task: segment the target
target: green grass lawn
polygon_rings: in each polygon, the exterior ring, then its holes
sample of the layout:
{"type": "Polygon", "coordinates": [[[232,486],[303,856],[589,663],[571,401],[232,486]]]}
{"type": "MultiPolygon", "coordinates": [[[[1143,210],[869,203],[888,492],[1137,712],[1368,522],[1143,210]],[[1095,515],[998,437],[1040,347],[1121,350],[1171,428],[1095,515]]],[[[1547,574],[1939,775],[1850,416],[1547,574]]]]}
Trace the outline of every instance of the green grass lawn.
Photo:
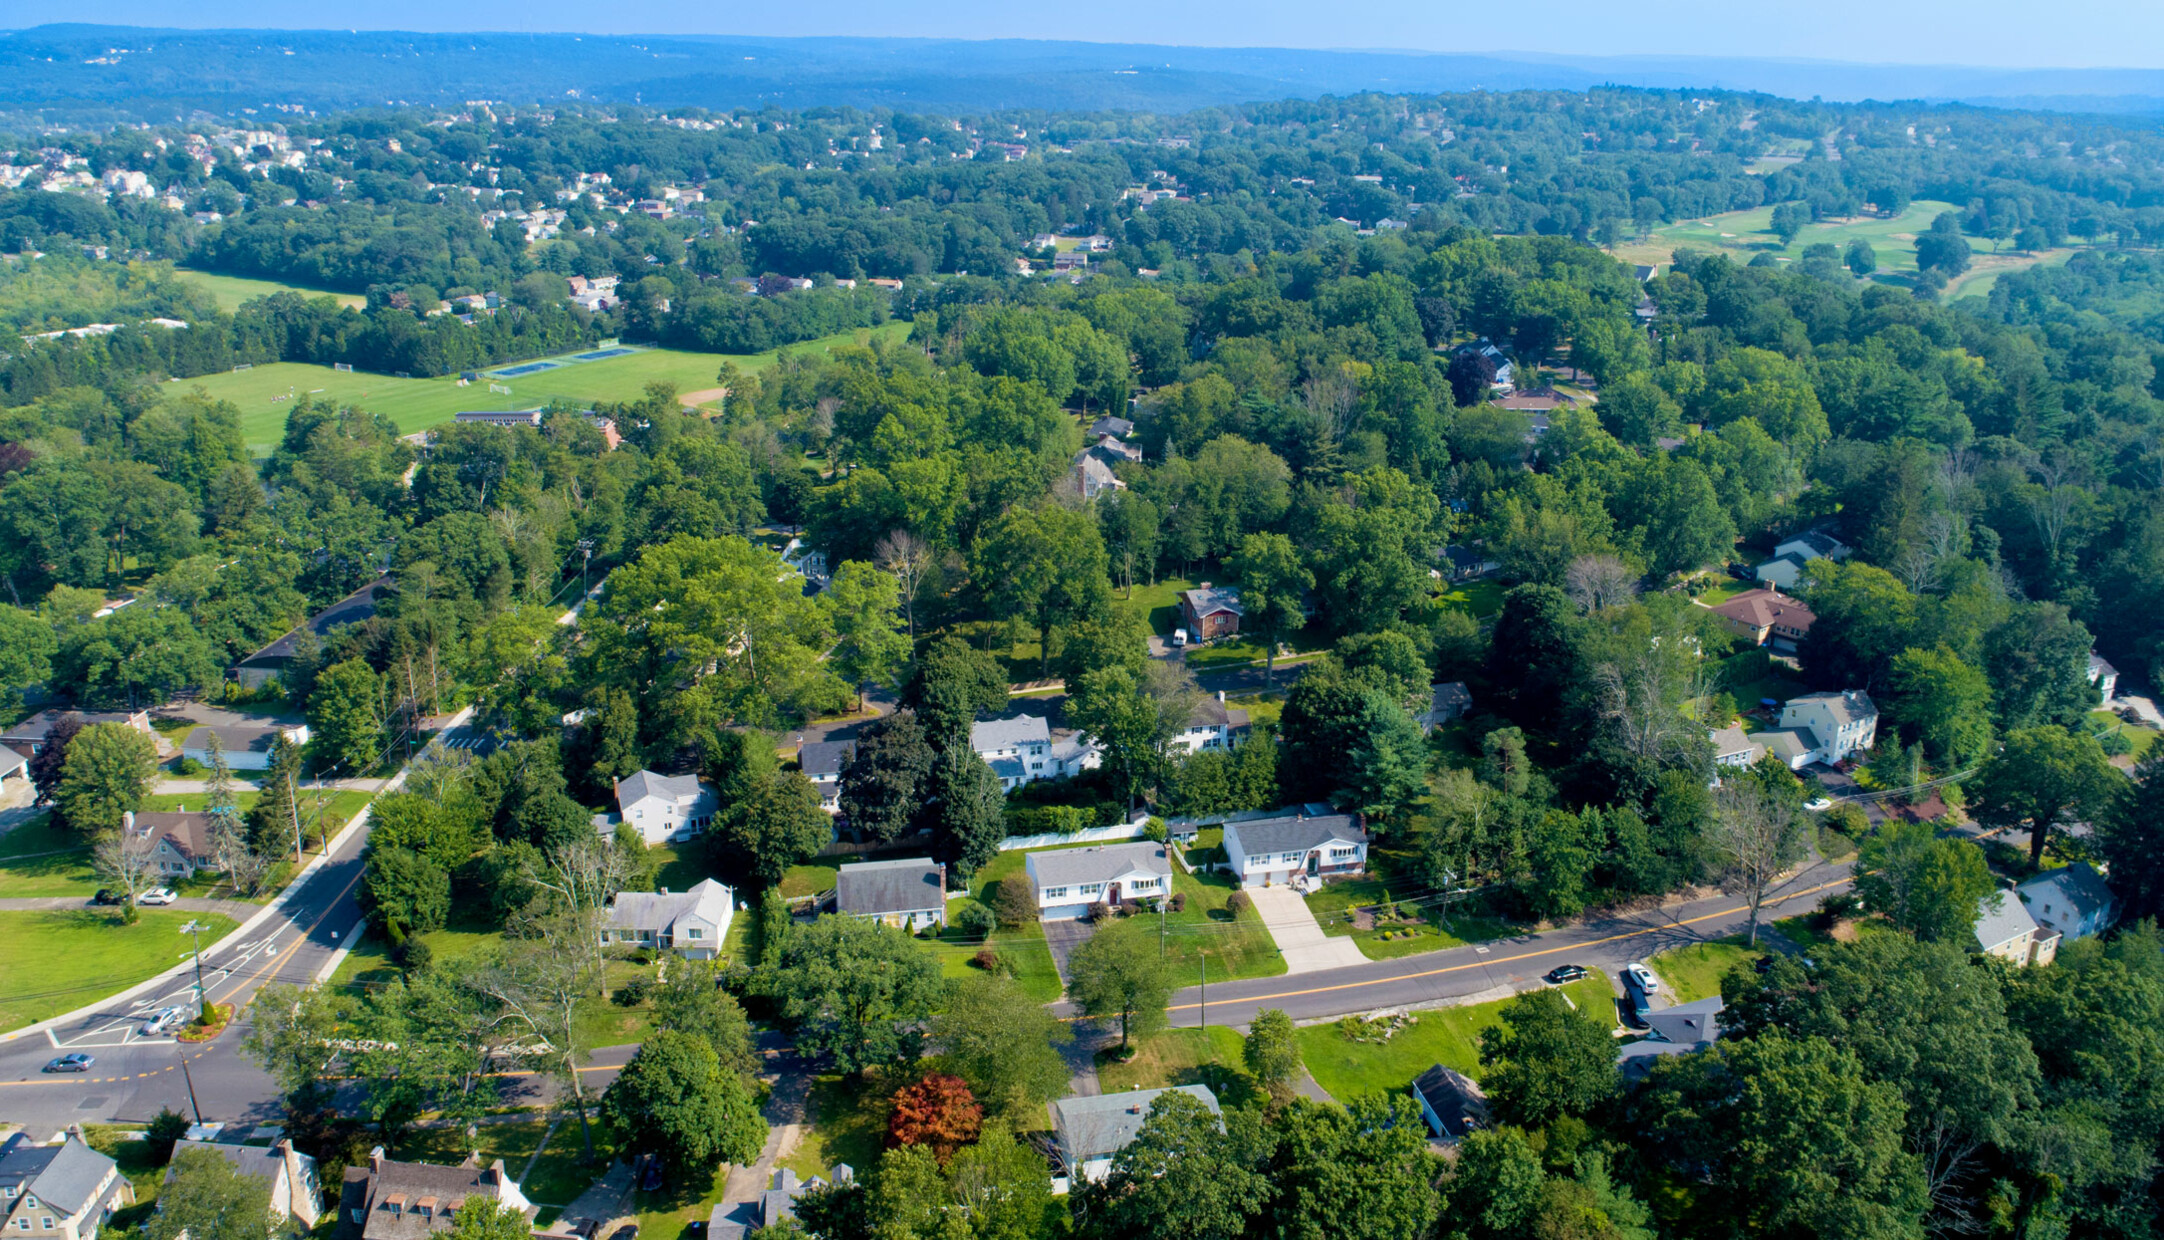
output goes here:
{"type": "MultiPolygon", "coordinates": [[[[242,433],[253,451],[266,455],[281,437],[286,417],[295,399],[310,395],[387,414],[406,434],[448,422],[457,411],[537,407],[556,399],[584,402],[637,400],[649,382],[667,381],[684,393],[712,388],[720,365],[724,360],[751,372],[772,365],[780,350],[751,355],[721,355],[662,349],[643,349],[632,355],[567,366],[501,382],[512,394],[491,393],[486,382],[460,387],[456,376],[409,379],[300,363],[266,363],[245,371],[209,375],[178,381],[181,388],[200,386],[214,398],[232,401],[241,411],[242,433]]],[[[788,347],[792,350],[821,349],[854,342],[867,332],[849,332],[788,347]]],[[[907,333],[908,323],[892,323],[869,332],[889,336],[907,333]]]]}
{"type": "Polygon", "coordinates": [[[1386,914],[1373,929],[1359,930],[1350,919],[1355,906],[1377,906],[1390,900],[1389,884],[1383,879],[1369,878],[1333,883],[1305,897],[1306,903],[1327,935],[1353,938],[1369,960],[1384,960],[1496,939],[1515,932],[1518,928],[1494,918],[1438,915],[1432,906],[1423,905],[1408,909],[1414,916],[1402,920],[1386,914]]]}
{"type": "Polygon", "coordinates": [[[132,927],[121,925],[114,914],[105,910],[0,911],[0,943],[6,943],[7,968],[0,975],[0,1030],[12,1029],[59,1014],[135,984],[179,963],[190,942],[179,930],[191,918],[206,924],[205,945],[230,931],[236,923],[229,917],[147,908],[132,927]]]}
{"type": "Polygon", "coordinates": [[[2090,712],[2091,731],[2101,736],[2113,732],[2125,737],[2132,747],[2130,755],[2134,761],[2140,762],[2158,742],[2162,734],[2147,727],[2129,726],[2108,710],[2097,710],[2090,712]]]}
{"type": "Polygon", "coordinates": [[[1165,577],[1152,584],[1137,582],[1127,600],[1146,617],[1153,631],[1162,637],[1168,637],[1179,624],[1178,594],[1194,587],[1195,581],[1182,577],[1165,577]]]}
{"type": "Polygon", "coordinates": [[[1804,914],[1775,921],[1771,924],[1781,935],[1804,951],[1823,950],[1834,943],[1875,934],[1895,932],[1890,925],[1875,918],[1864,918],[1844,922],[1831,931],[1816,928],[1814,915],[1804,914]]]}
{"type": "Polygon", "coordinates": [[[1438,596],[1443,603],[1469,611],[1477,618],[1487,618],[1499,614],[1505,589],[1501,583],[1491,580],[1478,580],[1457,584],[1438,596]]]}
{"type": "Polygon", "coordinates": [[[279,281],[217,274],[177,267],[178,274],[203,287],[213,296],[221,309],[230,312],[237,310],[244,302],[285,292],[296,292],[308,297],[333,296],[341,305],[358,309],[366,306],[366,297],[358,294],[337,292],[279,281]]]}
{"type": "MultiPolygon", "coordinates": [[[[1417,1013],[1415,1023],[1384,1044],[1350,1041],[1334,1023],[1299,1029],[1297,1036],[1306,1066],[1319,1085],[1340,1101],[1370,1093],[1404,1090],[1418,1074],[1438,1062],[1478,1079],[1480,1031],[1499,1023],[1504,1001],[1417,1013]]],[[[1584,979],[1561,988],[1583,1013],[1606,1028],[1614,1026],[1612,991],[1605,976],[1596,970],[1584,979]]]]}
{"type": "Polygon", "coordinates": [[[1691,945],[1656,954],[1650,962],[1652,968],[1668,987],[1676,1002],[1685,1003],[1720,995],[1720,978],[1734,967],[1750,963],[1769,954],[1764,946],[1753,948],[1745,945],[1739,936],[1721,940],[1691,945]]]}
{"type": "Polygon", "coordinates": [[[1193,1084],[1208,1085],[1224,1105],[1233,1105],[1244,1096],[1254,1097],[1260,1090],[1243,1063],[1244,1038],[1233,1028],[1214,1025],[1204,1029],[1167,1029],[1135,1043],[1133,1057],[1123,1063],[1104,1057],[1097,1070],[1103,1094],[1193,1084]]]}
{"type": "Polygon", "coordinates": [[[54,815],[48,812],[21,824],[0,837],[0,858],[19,857],[39,853],[84,847],[82,836],[57,825],[54,815]]]}
{"type": "MultiPolygon", "coordinates": [[[[940,957],[943,975],[950,979],[967,978],[982,971],[973,961],[978,952],[988,948],[1000,957],[1007,971],[1031,999],[1046,1003],[1056,1001],[1063,992],[1057,970],[1040,923],[1034,922],[1012,930],[999,929],[983,941],[951,927],[935,939],[921,940],[940,957]]],[[[948,908],[950,919],[963,905],[955,901],[948,908]]]]}
{"type": "MultiPolygon", "coordinates": [[[[584,1164],[582,1143],[576,1115],[567,1112],[553,1135],[547,1135],[548,1120],[540,1118],[477,1125],[471,1141],[463,1129],[432,1128],[415,1130],[391,1154],[398,1159],[454,1166],[476,1152],[484,1166],[500,1158],[513,1178],[525,1173],[529,1160],[534,1162],[532,1173],[522,1182],[522,1191],[538,1206],[562,1208],[589,1186],[602,1168],[584,1164]]],[[[598,1121],[594,1127],[598,1150],[604,1148],[598,1121]]]]}
{"type": "Polygon", "coordinates": [[[842,1075],[822,1075],[813,1082],[808,1101],[810,1126],[804,1131],[795,1150],[778,1165],[795,1170],[803,1178],[829,1175],[836,1164],[847,1163],[861,1176],[875,1166],[884,1144],[889,1104],[893,1092],[907,1082],[875,1074],[865,1081],[842,1075]]]}

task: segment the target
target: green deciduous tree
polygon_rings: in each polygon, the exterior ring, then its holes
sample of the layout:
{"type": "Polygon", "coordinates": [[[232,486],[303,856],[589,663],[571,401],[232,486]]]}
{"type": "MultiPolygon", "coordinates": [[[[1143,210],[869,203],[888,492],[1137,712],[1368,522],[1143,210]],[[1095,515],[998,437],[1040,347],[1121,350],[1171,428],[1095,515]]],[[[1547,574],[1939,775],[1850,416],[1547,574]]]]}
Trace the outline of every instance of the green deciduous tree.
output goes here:
{"type": "Polygon", "coordinates": [[[1287,1092],[1300,1067],[1300,1055],[1291,1018],[1283,1010],[1265,1009],[1255,1014],[1242,1049],[1243,1061],[1252,1075],[1276,1096],[1287,1092]]]}
{"type": "Polygon", "coordinates": [[[357,899],[375,927],[397,940],[405,936],[441,929],[448,919],[451,897],[450,877],[446,870],[426,857],[399,847],[371,847],[357,899]]]}
{"type": "Polygon", "coordinates": [[[1299,1098],[1270,1120],[1268,1131],[1277,1146],[1260,1168],[1273,1193],[1269,1207],[1258,1221],[1258,1234],[1278,1240],[1330,1237],[1334,1240],[1419,1240],[1428,1235],[1441,1207],[1435,1183],[1443,1163],[1428,1147],[1428,1130],[1416,1104],[1407,1095],[1369,1095],[1350,1099],[1342,1109],[1299,1098]]]}
{"type": "Polygon", "coordinates": [[[950,634],[932,639],[925,647],[904,695],[904,703],[914,709],[933,747],[943,750],[958,746],[966,749],[970,726],[979,714],[1003,710],[1007,705],[1008,682],[996,659],[950,634]]]}
{"type": "Polygon", "coordinates": [[[349,778],[371,773],[384,749],[383,687],[373,670],[360,659],[350,659],[327,668],[317,680],[309,701],[310,755],[317,769],[349,778]]]}
{"type": "Polygon", "coordinates": [[[649,1036],[602,1096],[602,1117],[624,1147],[657,1154],[674,1174],[702,1184],[719,1161],[744,1165],[756,1160],[768,1132],[749,1084],[741,1074],[723,1069],[705,1038],[663,1029],[649,1036]]]}
{"type": "Polygon", "coordinates": [[[1504,1122],[1535,1129],[1563,1117],[1582,1117],[1615,1094],[1619,1084],[1613,1042],[1605,1019],[1597,1022],[1570,1005],[1559,990],[1543,989],[1522,994],[1503,1007],[1500,1025],[1481,1031],[1480,1057],[1487,1070],[1484,1079],[1496,1116],[1504,1122]]]}
{"type": "Polygon", "coordinates": [[[860,693],[866,684],[895,685],[909,662],[912,644],[903,630],[898,586],[894,576],[862,561],[847,561],[837,569],[827,590],[819,597],[836,637],[829,657],[839,675],[860,693]]]}
{"type": "Polygon", "coordinates": [[[158,1193],[159,1208],[150,1218],[144,1234],[154,1240],[268,1240],[277,1223],[270,1209],[270,1198],[259,1179],[241,1171],[237,1165],[215,1150],[193,1149],[180,1153],[171,1164],[170,1178],[158,1193]]]}
{"type": "Polygon", "coordinates": [[[1926,758],[1946,771],[1962,771],[1981,759],[1991,742],[1991,685],[1985,676],[1942,645],[1932,650],[1907,649],[1892,660],[1885,711],[1890,722],[1924,745],[1926,758]]]}
{"type": "Polygon", "coordinates": [[[1252,1164],[1259,1135],[1240,1122],[1241,1131],[1228,1131],[1227,1123],[1191,1095],[1169,1090],[1156,1098],[1135,1139],[1113,1157],[1112,1169],[1101,1183],[1081,1183],[1071,1201],[1077,1235],[1088,1240],[1126,1240],[1133,1237],[1185,1237],[1191,1240],[1237,1240],[1268,1201],[1269,1184],[1252,1164]]]}
{"type": "Polygon", "coordinates": [[[2023,828],[2029,832],[2031,864],[2039,864],[2052,832],[2071,816],[2101,813],[2119,780],[2094,737],[2073,734],[2057,726],[2045,725],[2011,731],[2000,752],[1989,759],[1969,788],[1971,814],[1986,825],[2023,828]]]}
{"type": "Polygon", "coordinates": [[[1856,889],[1872,910],[1883,913],[1896,925],[1927,941],[1963,942],[1978,918],[1978,903],[1993,892],[1995,885],[1980,847],[1968,840],[1937,837],[1932,824],[1889,819],[1862,845],[1857,866],[1856,889]]]}
{"type": "Polygon", "coordinates": [[[2164,752],[2154,752],[2135,768],[2134,777],[2097,822],[2096,847],[2110,867],[2110,884],[2123,903],[2123,918],[2164,917],[2164,752]]]}
{"type": "Polygon", "coordinates": [[[1029,999],[1014,981],[994,974],[980,974],[957,984],[932,1026],[931,1037],[944,1062],[963,1078],[994,1116],[1033,1121],[1045,1103],[1064,1095],[1071,1074],[1057,1047],[1073,1038],[1072,1028],[1029,999]]]}
{"type": "Polygon", "coordinates": [[[1154,935],[1133,921],[1109,924],[1074,951],[1070,961],[1070,996],[1087,1016],[1118,1019],[1124,1050],[1133,1038],[1145,1036],[1164,1025],[1167,1006],[1175,984],[1154,935]]]}
{"type": "Polygon", "coordinates": [[[156,751],[150,737],[124,724],[111,723],[86,726],[69,742],[54,800],[68,825],[86,835],[95,836],[120,830],[125,812],[139,809],[156,777],[156,751]]]}
{"type": "Polygon", "coordinates": [[[938,753],[915,713],[903,709],[866,725],[858,734],[850,760],[841,771],[839,801],[842,814],[857,837],[875,843],[889,842],[910,831],[928,810],[929,784],[938,753]]]}
{"type": "Polygon", "coordinates": [[[1242,629],[1262,638],[1265,646],[1266,680],[1274,683],[1274,662],[1279,644],[1305,624],[1305,599],[1315,580],[1291,540],[1282,534],[1259,533],[1246,536],[1228,567],[1241,583],[1242,629]]]}
{"type": "Polygon", "coordinates": [[[976,870],[997,855],[999,842],[1006,837],[1005,795],[993,770],[965,744],[950,745],[938,758],[931,773],[930,790],[936,799],[931,811],[934,856],[950,865],[956,877],[966,882],[976,870]]]}
{"type": "Polygon", "coordinates": [[[906,1059],[914,1053],[920,1025],[944,994],[938,959],[918,946],[905,931],[847,916],[830,915],[787,931],[777,964],[763,983],[791,1024],[800,1054],[832,1054],[843,1071],[857,1071],[906,1059]]]}

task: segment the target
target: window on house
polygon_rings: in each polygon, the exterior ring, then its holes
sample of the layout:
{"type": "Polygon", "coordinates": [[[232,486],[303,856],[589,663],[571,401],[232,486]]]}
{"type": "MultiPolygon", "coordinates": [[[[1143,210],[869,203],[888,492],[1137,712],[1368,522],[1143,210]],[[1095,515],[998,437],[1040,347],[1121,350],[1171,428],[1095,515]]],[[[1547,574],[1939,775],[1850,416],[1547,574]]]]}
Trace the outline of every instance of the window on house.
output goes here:
{"type": "Polygon", "coordinates": [[[1285,852],[1280,855],[1280,861],[1284,863],[1297,863],[1302,860],[1303,854],[1299,852],[1285,852]]]}
{"type": "Polygon", "coordinates": [[[690,940],[699,940],[703,938],[703,929],[695,927],[686,929],[686,938],[690,940]]]}
{"type": "Polygon", "coordinates": [[[46,1230],[52,1230],[54,1226],[54,1219],[50,1216],[45,1216],[42,1220],[42,1227],[46,1230]]]}
{"type": "Polygon", "coordinates": [[[1352,847],[1332,847],[1330,852],[1331,859],[1345,859],[1353,857],[1357,850],[1352,847]]]}
{"type": "Polygon", "coordinates": [[[1064,898],[1068,895],[1068,889],[1064,886],[1050,887],[1044,889],[1043,896],[1045,900],[1056,900],[1064,898]]]}
{"type": "Polygon", "coordinates": [[[1085,895],[1100,894],[1104,889],[1104,884],[1100,883],[1093,883],[1091,884],[1083,884],[1078,889],[1079,893],[1085,895]]]}

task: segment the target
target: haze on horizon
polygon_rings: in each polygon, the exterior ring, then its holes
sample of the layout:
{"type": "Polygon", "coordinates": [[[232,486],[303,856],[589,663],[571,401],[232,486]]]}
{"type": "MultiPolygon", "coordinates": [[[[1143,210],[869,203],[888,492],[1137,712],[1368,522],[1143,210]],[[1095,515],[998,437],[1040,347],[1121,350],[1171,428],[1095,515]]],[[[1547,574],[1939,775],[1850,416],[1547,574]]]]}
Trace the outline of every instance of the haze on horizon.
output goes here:
{"type": "Polygon", "coordinates": [[[203,29],[357,29],[429,32],[495,32],[1046,39],[1187,46],[1554,55],[1812,59],[1862,64],[2022,68],[2164,68],[2164,7],[2151,0],[2068,0],[2044,12],[2024,0],[1973,0],[1954,15],[1934,0],[1821,0],[1813,6],[1739,6],[1728,0],[1672,0],[1627,7],[1596,0],[1521,0],[1506,12],[1460,0],[1383,0],[1320,17],[1317,6],[1285,0],[1195,0],[1175,6],[1156,0],[1106,0],[1087,9],[973,0],[893,3],[889,0],[804,0],[784,6],[666,0],[624,0],[607,6],[563,0],[478,0],[451,6],[414,0],[344,0],[299,7],[286,0],[208,0],[179,9],[167,0],[17,0],[7,8],[12,29],[60,22],[203,29]]]}

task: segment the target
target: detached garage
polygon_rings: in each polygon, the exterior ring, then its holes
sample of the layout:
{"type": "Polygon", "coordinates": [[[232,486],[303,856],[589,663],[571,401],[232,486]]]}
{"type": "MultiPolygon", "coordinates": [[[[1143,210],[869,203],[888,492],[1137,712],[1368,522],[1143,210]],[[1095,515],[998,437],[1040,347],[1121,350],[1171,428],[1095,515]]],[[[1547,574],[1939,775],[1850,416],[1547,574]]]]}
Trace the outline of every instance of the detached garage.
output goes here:
{"type": "Polygon", "coordinates": [[[1025,871],[1034,889],[1042,920],[1070,920],[1085,917],[1093,904],[1166,897],[1172,891],[1172,871],[1166,846],[1152,841],[1033,852],[1025,856],[1025,871]]]}

